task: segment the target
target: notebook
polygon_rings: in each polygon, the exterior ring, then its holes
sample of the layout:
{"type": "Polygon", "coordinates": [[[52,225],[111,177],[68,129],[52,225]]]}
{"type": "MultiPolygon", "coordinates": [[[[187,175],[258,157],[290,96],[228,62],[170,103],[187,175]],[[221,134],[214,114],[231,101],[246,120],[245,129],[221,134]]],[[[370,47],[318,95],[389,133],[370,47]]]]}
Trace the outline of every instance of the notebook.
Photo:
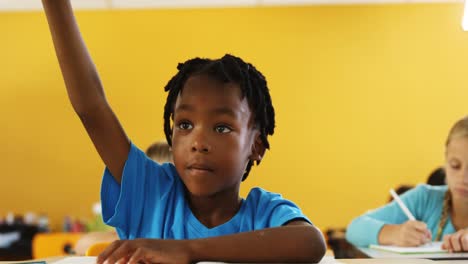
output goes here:
{"type": "MultiPolygon", "coordinates": [[[[317,264],[345,264],[337,260],[332,256],[324,256],[320,262],[317,264]]],[[[233,264],[231,263],[223,262],[205,261],[200,261],[202,262],[197,262],[197,264],[233,264]]]]}
{"type": "Polygon", "coordinates": [[[444,249],[441,248],[442,244],[442,242],[431,242],[433,243],[428,243],[424,245],[416,247],[404,247],[396,246],[374,245],[370,245],[369,248],[386,251],[402,254],[426,254],[443,253],[447,253],[448,251],[444,249]]]}
{"type": "Polygon", "coordinates": [[[97,257],[93,257],[87,256],[85,257],[67,257],[55,262],[52,263],[54,264],[95,264],[96,262],[97,257]]]}
{"type": "Polygon", "coordinates": [[[43,260],[39,260],[17,261],[0,261],[0,264],[47,264],[51,263],[56,264],[95,264],[96,262],[96,257],[90,257],[84,256],[82,257],[68,257],[60,258],[62,257],[47,258],[43,260]]]}

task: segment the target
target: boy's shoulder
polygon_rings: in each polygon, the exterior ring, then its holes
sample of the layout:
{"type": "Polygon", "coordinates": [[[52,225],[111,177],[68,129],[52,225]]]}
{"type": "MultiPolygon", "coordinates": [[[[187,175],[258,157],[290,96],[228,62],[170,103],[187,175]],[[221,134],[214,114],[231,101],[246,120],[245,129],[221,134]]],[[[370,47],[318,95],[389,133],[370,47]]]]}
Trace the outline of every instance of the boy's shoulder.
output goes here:
{"type": "Polygon", "coordinates": [[[253,215],[257,224],[264,223],[257,226],[269,227],[280,226],[294,219],[302,219],[307,222],[312,223],[302,212],[300,208],[293,202],[284,198],[281,194],[268,191],[258,187],[256,187],[251,189],[242,207],[243,214],[248,215],[253,215]]]}
{"type": "Polygon", "coordinates": [[[248,196],[247,194],[247,199],[251,198],[252,199],[256,199],[268,197],[281,197],[281,194],[268,191],[262,188],[258,187],[255,187],[250,190],[248,196]]]}
{"type": "Polygon", "coordinates": [[[252,188],[247,196],[246,201],[248,203],[260,206],[267,204],[285,203],[290,203],[292,202],[284,198],[281,194],[273,192],[271,192],[259,187],[255,187],[253,188],[252,188]]]}

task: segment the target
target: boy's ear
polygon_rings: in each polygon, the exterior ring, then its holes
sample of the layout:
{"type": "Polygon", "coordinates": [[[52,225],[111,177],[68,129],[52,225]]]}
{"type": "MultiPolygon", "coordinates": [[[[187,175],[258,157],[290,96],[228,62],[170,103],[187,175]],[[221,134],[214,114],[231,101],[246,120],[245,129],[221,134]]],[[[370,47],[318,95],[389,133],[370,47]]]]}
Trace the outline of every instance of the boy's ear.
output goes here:
{"type": "Polygon", "coordinates": [[[260,163],[265,153],[265,147],[260,137],[260,133],[257,133],[254,143],[252,146],[252,149],[250,157],[249,157],[251,161],[256,161],[257,165],[260,163]]]}

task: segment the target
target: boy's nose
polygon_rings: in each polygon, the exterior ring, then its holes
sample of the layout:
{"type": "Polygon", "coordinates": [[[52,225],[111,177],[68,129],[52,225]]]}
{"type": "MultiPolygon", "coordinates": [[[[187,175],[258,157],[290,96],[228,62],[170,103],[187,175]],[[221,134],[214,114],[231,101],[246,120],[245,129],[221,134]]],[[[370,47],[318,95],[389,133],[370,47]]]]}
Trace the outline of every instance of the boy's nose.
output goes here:
{"type": "Polygon", "coordinates": [[[197,152],[208,153],[210,150],[209,146],[207,144],[203,143],[198,140],[194,140],[193,144],[192,145],[192,150],[193,152],[197,152]]]}
{"type": "Polygon", "coordinates": [[[198,152],[207,153],[211,151],[211,148],[209,143],[208,143],[206,135],[203,135],[205,134],[200,132],[195,134],[192,143],[191,150],[194,152],[198,152]]]}

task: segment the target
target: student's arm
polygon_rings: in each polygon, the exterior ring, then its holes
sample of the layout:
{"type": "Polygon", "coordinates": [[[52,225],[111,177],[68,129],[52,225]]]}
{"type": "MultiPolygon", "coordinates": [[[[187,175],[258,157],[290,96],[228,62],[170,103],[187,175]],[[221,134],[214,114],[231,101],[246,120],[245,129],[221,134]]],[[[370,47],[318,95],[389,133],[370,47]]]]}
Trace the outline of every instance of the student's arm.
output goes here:
{"type": "MultiPolygon", "coordinates": [[[[346,233],[346,239],[353,244],[360,247],[367,247],[372,244],[410,246],[421,245],[432,237],[430,232],[427,228],[426,224],[420,221],[408,221],[408,219],[396,202],[392,202],[384,206],[366,213],[356,218],[348,225],[346,233]]],[[[422,202],[425,190],[424,186],[418,186],[401,196],[402,199],[416,218],[418,218],[417,208],[424,211],[424,208],[420,208],[426,203],[422,202]]]]}
{"type": "Polygon", "coordinates": [[[81,120],[96,148],[100,156],[116,180],[120,182],[123,169],[130,147],[129,141],[117,118],[114,114],[107,101],[97,72],[81,36],[76,22],[73,13],[69,0],[42,0],[52,36],[56,52],[64,79],[70,101],[75,111],[81,120]]]}
{"type": "Polygon", "coordinates": [[[191,240],[161,240],[141,239],[122,241],[116,241],[107,248],[98,258],[97,263],[114,263],[121,259],[135,264],[141,262],[148,263],[190,263],[201,261],[244,262],[297,262],[319,262],[325,253],[325,243],[321,232],[315,227],[304,221],[294,221],[285,226],[235,234],[231,235],[191,240]]]}
{"type": "Polygon", "coordinates": [[[431,234],[428,229],[426,224],[424,222],[411,220],[401,224],[387,224],[383,226],[378,235],[378,243],[384,245],[394,245],[408,247],[418,246],[422,245],[431,241],[431,234]]]}

